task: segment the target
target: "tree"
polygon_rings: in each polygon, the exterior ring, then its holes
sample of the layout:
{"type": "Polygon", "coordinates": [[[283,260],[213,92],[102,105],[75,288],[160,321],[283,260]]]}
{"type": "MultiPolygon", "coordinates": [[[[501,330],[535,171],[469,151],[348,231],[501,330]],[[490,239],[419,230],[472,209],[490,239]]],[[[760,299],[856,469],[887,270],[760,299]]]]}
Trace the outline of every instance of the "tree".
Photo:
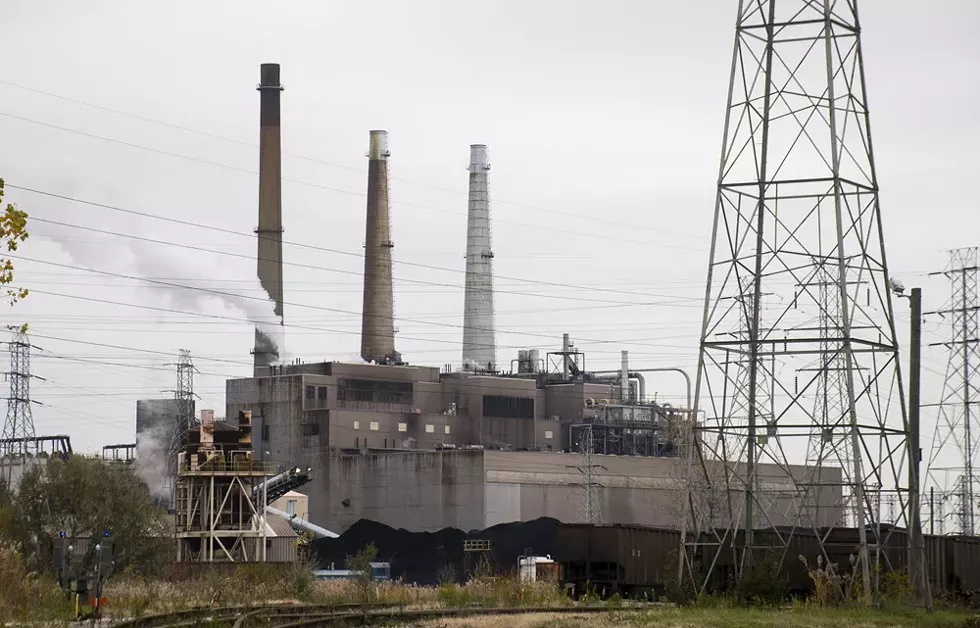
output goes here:
{"type": "Polygon", "coordinates": [[[377,554],[376,546],[372,543],[370,543],[361,550],[355,554],[346,556],[345,567],[354,572],[357,585],[360,590],[363,601],[367,602],[370,594],[370,586],[372,582],[372,572],[371,563],[375,561],[377,554]]]}
{"type": "MultiPolygon", "coordinates": [[[[8,516],[0,516],[0,535],[17,541],[34,562],[34,569],[51,569],[56,567],[50,561],[55,540],[63,532],[68,539],[100,539],[107,533],[112,537],[113,563],[106,577],[129,568],[155,570],[166,560],[173,548],[173,534],[165,512],[156,506],[147,488],[129,466],[99,459],[74,456],[64,460],[55,457],[26,471],[16,491],[8,501],[8,516]]],[[[76,544],[87,548],[86,555],[78,560],[85,570],[94,564],[96,542],[76,544]]]]}
{"type": "MultiPolygon", "coordinates": [[[[18,209],[12,204],[8,203],[0,216],[0,249],[5,249],[8,253],[17,251],[19,244],[25,241],[29,236],[27,229],[27,213],[18,209]]],[[[14,266],[12,260],[2,256],[2,250],[0,250],[0,285],[2,292],[10,301],[11,306],[28,295],[28,289],[10,286],[14,278],[14,266]]],[[[4,193],[4,181],[0,178],[0,207],[3,207],[2,201],[4,193]]]]}

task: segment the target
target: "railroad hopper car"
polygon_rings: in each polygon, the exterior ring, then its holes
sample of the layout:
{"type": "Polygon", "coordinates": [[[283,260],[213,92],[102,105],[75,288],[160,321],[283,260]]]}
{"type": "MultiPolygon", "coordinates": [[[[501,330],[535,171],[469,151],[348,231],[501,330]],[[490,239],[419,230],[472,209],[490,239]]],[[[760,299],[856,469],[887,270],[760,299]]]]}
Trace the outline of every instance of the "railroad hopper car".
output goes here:
{"type": "MultiPolygon", "coordinates": [[[[677,556],[681,534],[676,530],[624,525],[562,524],[558,530],[558,552],[555,558],[562,566],[565,584],[576,597],[590,590],[604,597],[620,594],[625,597],[639,597],[652,593],[662,594],[666,582],[671,576],[668,572],[671,556],[677,556]]],[[[676,579],[676,569],[672,574],[676,579]]]]}
{"type": "MultiPolygon", "coordinates": [[[[589,589],[602,596],[640,597],[650,593],[662,594],[670,581],[677,577],[677,562],[680,534],[677,530],[623,525],[563,524],[558,531],[558,549],[555,558],[562,565],[565,585],[577,596],[589,589]]],[[[759,548],[756,560],[765,560],[767,553],[780,562],[791,595],[810,595],[813,584],[807,569],[816,568],[818,555],[825,567],[829,559],[841,575],[853,573],[860,545],[859,530],[855,528],[809,529],[787,527],[756,530],[754,544],[759,548]]],[[[932,590],[967,596],[980,592],[980,537],[925,536],[927,572],[932,590]]],[[[708,565],[714,564],[708,584],[709,591],[724,592],[732,585],[736,554],[731,547],[743,545],[744,533],[739,531],[735,538],[724,539],[719,552],[718,536],[702,534],[694,560],[694,570],[701,571],[708,565]]],[[[908,538],[904,529],[884,525],[877,529],[869,527],[867,536],[873,564],[881,564],[881,571],[906,571],[908,564],[908,538]]]]}
{"type": "Polygon", "coordinates": [[[980,596],[980,536],[939,536],[925,535],[925,543],[927,568],[933,590],[965,597],[973,597],[980,596]]]}

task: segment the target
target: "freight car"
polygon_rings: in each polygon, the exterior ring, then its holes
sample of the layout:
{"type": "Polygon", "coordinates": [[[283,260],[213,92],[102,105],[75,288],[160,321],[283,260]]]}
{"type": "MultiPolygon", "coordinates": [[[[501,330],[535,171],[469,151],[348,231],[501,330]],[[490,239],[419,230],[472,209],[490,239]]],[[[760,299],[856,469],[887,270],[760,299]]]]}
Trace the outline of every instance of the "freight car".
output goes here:
{"type": "Polygon", "coordinates": [[[926,567],[933,592],[940,592],[968,598],[980,596],[980,536],[941,536],[925,535],[926,567]]]}
{"type": "MultiPolygon", "coordinates": [[[[602,596],[640,597],[650,593],[661,594],[677,575],[676,571],[680,534],[677,530],[625,525],[564,524],[559,527],[555,558],[562,565],[565,585],[577,596],[589,589],[602,596]]],[[[859,529],[854,528],[812,529],[785,527],[755,530],[753,543],[759,548],[756,560],[763,560],[768,552],[781,561],[781,568],[791,594],[803,597],[811,593],[813,584],[806,565],[798,558],[803,556],[811,569],[816,565],[818,556],[836,565],[839,573],[851,573],[860,545],[859,529]]],[[[980,593],[980,537],[929,536],[925,535],[927,572],[932,590],[967,596],[980,593]]],[[[908,536],[904,529],[889,525],[869,526],[867,532],[872,564],[879,564],[882,571],[905,571],[908,565],[908,536]]],[[[729,538],[719,553],[715,535],[705,534],[694,557],[695,569],[704,564],[714,564],[708,590],[722,593],[731,585],[736,553],[732,548],[742,546],[744,536],[740,531],[733,539],[729,538]]]]}
{"type": "Polygon", "coordinates": [[[562,566],[565,584],[577,598],[589,589],[604,597],[618,594],[625,597],[638,597],[653,593],[662,594],[669,578],[677,576],[668,572],[671,556],[677,556],[681,534],[676,530],[624,525],[563,524],[559,527],[556,559],[562,566]]]}

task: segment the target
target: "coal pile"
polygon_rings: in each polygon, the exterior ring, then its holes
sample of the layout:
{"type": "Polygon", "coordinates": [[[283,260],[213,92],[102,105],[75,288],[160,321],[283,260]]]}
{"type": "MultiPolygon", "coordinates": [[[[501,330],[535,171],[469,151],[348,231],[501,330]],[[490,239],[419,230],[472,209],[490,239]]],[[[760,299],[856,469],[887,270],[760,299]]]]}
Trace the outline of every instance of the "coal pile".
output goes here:
{"type": "Polygon", "coordinates": [[[555,555],[559,522],[549,518],[540,518],[532,521],[501,524],[479,531],[465,532],[455,528],[447,528],[434,532],[412,532],[365,519],[358,520],[338,538],[317,540],[314,545],[321,568],[343,569],[347,557],[355,554],[372,542],[377,549],[377,561],[390,561],[392,578],[422,585],[434,585],[439,583],[440,575],[452,573],[457,581],[464,582],[468,565],[464,558],[463,545],[465,540],[488,540],[492,543],[491,563],[498,574],[516,570],[519,556],[530,550],[536,555],[555,555]]]}

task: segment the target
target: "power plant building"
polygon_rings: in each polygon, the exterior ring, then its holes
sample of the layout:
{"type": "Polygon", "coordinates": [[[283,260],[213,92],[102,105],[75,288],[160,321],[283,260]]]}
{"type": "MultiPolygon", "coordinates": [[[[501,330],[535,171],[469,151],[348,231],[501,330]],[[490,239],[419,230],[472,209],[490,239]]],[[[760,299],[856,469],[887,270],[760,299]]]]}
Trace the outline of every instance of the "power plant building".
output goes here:
{"type": "MultiPolygon", "coordinates": [[[[689,411],[646,402],[643,374],[629,370],[625,351],[621,370],[591,374],[566,333],[560,350],[541,357],[537,349],[520,350],[511,373],[501,373],[496,353],[487,145],[470,145],[462,360],[460,372],[407,364],[395,347],[388,133],[375,129],[369,133],[361,350],[362,362],[280,363],[277,343],[256,323],[253,377],[226,381],[226,417],[250,416],[255,460],[281,469],[309,468],[312,480],[306,487],[310,522],[340,533],[358,519],[366,518],[415,531],[453,526],[469,530],[499,523],[548,516],[567,522],[576,521],[583,490],[596,495],[603,521],[611,523],[675,526],[680,522],[686,461],[678,457],[692,430],[689,411]]],[[[283,297],[279,65],[263,64],[261,75],[261,130],[258,243],[258,275],[281,321],[283,297]]],[[[777,503],[804,469],[758,465],[759,491],[775,491],[777,503]]],[[[822,490],[814,493],[815,523],[838,523],[842,517],[841,496],[822,490]]],[[[792,512],[771,512],[759,525],[778,525],[795,519],[792,512]]],[[[705,495],[708,509],[718,495],[705,495]]]]}
{"type": "MultiPolygon", "coordinates": [[[[361,517],[412,530],[434,530],[449,526],[472,529],[503,522],[547,516],[576,522],[582,484],[581,430],[591,426],[598,467],[594,475],[605,522],[673,526],[679,523],[683,464],[673,439],[685,431],[686,412],[657,404],[621,403],[616,375],[606,381],[563,381],[560,374],[539,373],[491,376],[463,372],[441,373],[434,367],[328,363],[281,365],[269,377],[229,380],[226,384],[228,416],[251,411],[256,435],[256,456],[281,466],[310,468],[313,479],[307,488],[310,521],[339,533],[361,517]]],[[[794,484],[783,469],[764,465],[760,473],[770,490],[790,492],[794,484]]],[[[841,517],[840,497],[825,490],[819,497],[820,522],[832,523],[841,517]]],[[[774,526],[788,518],[774,514],[774,526]]]]}

